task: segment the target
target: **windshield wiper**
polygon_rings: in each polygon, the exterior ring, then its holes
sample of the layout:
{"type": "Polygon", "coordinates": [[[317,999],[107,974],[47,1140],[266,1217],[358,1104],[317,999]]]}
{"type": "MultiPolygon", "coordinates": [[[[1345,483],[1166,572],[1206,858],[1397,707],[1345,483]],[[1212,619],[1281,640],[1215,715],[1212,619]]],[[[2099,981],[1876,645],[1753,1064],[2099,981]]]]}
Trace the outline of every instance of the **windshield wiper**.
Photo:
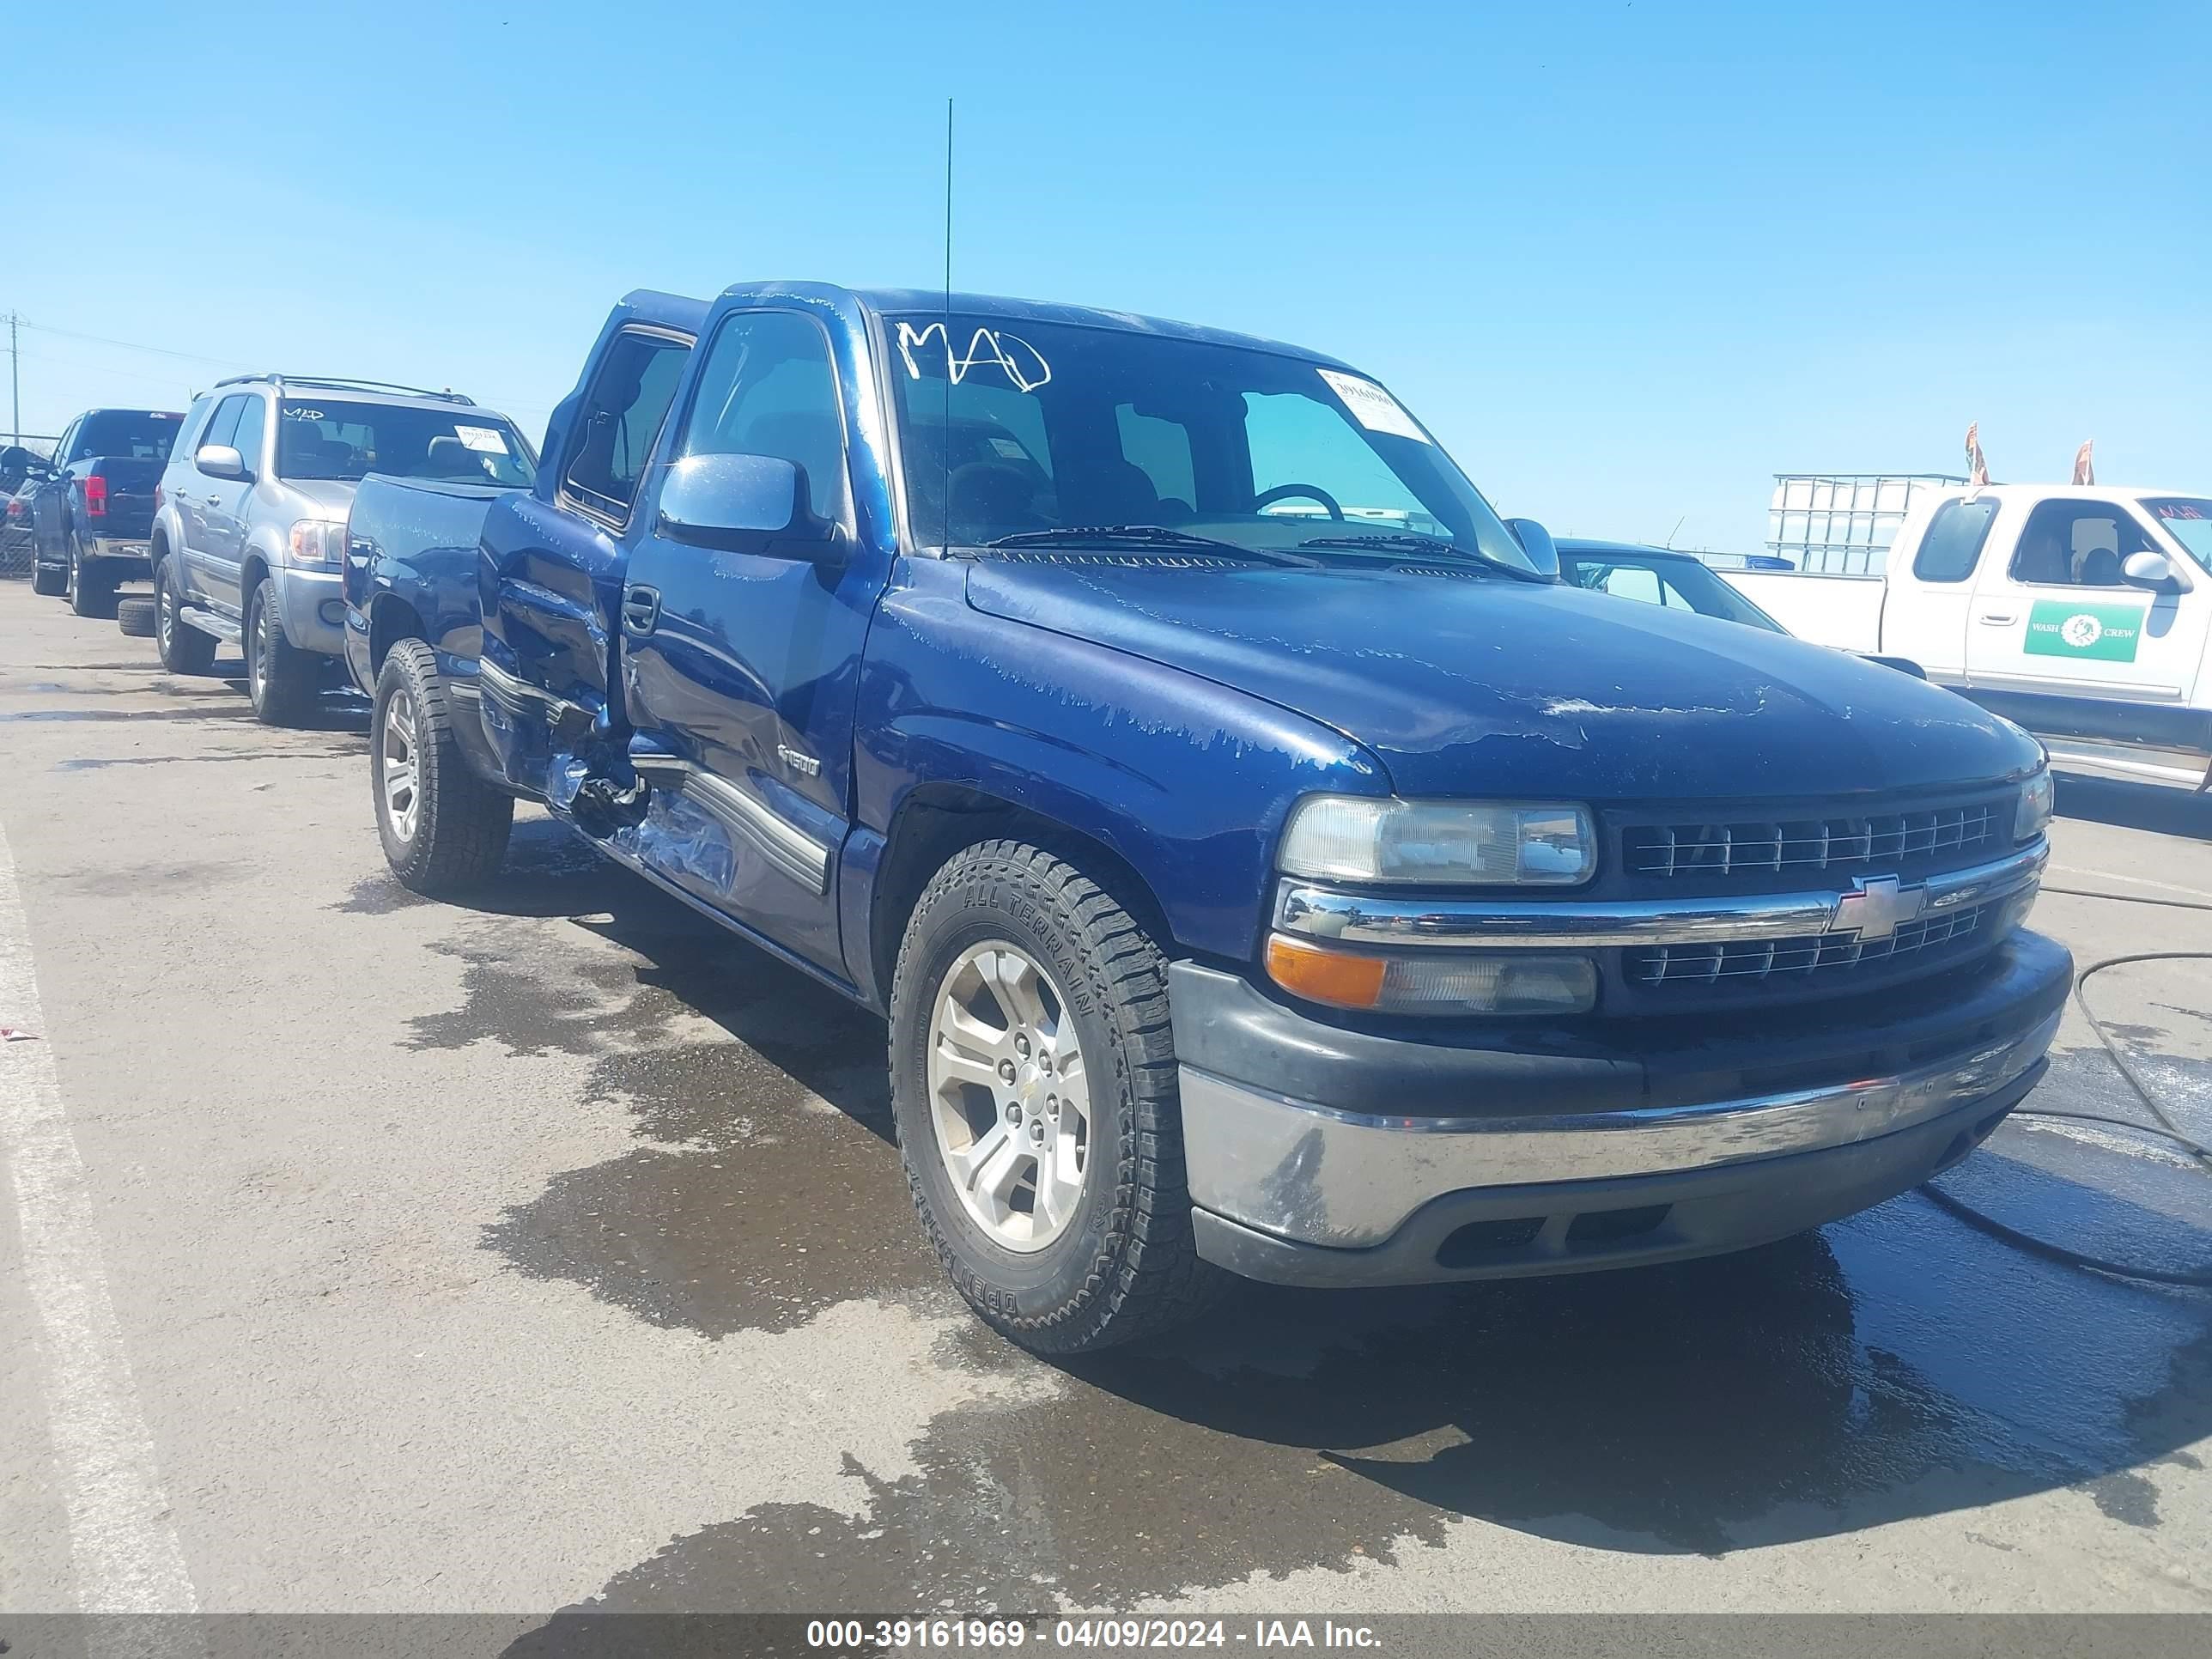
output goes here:
{"type": "Polygon", "coordinates": [[[1162,526],[1138,524],[1090,526],[1063,526],[1000,537],[983,544],[991,549],[1013,549],[1075,544],[1104,547],[1120,546],[1201,549],[1249,560],[1295,568],[1316,568],[1318,562],[1278,550],[1249,546],[1162,526]]]}
{"type": "Polygon", "coordinates": [[[1401,549],[1450,555],[1451,562],[1469,562],[1529,583],[1547,583],[1547,579],[1534,571],[1520,567],[1476,549],[1467,548],[1446,538],[1413,532],[1394,532],[1322,537],[1305,539],[1297,544],[1300,547],[1389,550],[1401,549]]]}

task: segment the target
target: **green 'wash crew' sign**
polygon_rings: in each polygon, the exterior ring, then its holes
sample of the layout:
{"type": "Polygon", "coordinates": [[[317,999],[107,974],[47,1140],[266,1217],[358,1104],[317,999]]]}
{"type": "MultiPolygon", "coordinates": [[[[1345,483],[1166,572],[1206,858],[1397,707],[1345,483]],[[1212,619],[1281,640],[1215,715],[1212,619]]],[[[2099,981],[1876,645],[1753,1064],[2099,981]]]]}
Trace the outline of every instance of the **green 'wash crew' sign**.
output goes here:
{"type": "Polygon", "coordinates": [[[2073,604],[2063,601],[2038,601],[2032,606],[2024,650],[2029,654],[2115,661],[2134,661],[2136,657],[2145,611],[2136,607],[2073,604]]]}

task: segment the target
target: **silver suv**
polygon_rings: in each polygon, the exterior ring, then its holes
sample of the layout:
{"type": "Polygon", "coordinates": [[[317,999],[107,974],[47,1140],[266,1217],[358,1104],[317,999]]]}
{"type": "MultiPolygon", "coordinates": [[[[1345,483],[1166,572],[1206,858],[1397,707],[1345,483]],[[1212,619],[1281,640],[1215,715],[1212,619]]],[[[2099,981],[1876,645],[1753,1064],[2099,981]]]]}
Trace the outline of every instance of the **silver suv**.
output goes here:
{"type": "Polygon", "coordinates": [[[219,640],[240,644],[254,712],[264,722],[288,726],[308,719],[324,687],[342,683],[343,605],[340,587],[347,517],[357,483],[368,471],[470,484],[528,484],[532,452],[511,422],[461,396],[365,381],[259,375],[226,380],[193,403],[161,480],[149,550],[155,590],[155,642],[163,665],[176,673],[208,673],[219,640]]]}

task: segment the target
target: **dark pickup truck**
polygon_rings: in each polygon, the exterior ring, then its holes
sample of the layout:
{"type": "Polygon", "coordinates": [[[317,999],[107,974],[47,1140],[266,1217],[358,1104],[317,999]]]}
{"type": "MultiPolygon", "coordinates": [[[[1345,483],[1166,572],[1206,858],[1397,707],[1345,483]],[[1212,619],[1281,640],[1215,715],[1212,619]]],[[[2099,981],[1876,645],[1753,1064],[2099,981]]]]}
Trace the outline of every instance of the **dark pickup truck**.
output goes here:
{"type": "Polygon", "coordinates": [[[526,490],[367,479],[351,508],[345,577],[349,663],[374,701],[370,781],[384,850],[407,884],[447,892],[496,870],[517,797],[540,800],[607,854],[788,963],[886,1015],[900,1146],[923,1228],[970,1305],[1020,1342],[1065,1352],[1130,1338],[1192,1314],[1228,1274],[1334,1286],[1559,1273],[1666,1261],[1759,1244],[1873,1205],[1966,1157],[2039,1079],[2070,977],[2067,952],[2024,927],[2045,860],[2051,788],[2039,746],[2018,728],[1908,676],[1771,633],[1561,585],[1556,546],[1533,521],[1502,521],[1419,422],[1373,379],[1310,350],[1126,314],[973,297],[757,283],[703,302],[640,292],[611,315],[526,490]]]}
{"type": "Polygon", "coordinates": [[[34,592],[65,597],[80,617],[113,617],[118,582],[149,576],[148,550],[161,476],[184,418],[180,412],[96,408],[76,417],[58,440],[53,462],[32,468],[28,511],[32,528],[34,592]]]}

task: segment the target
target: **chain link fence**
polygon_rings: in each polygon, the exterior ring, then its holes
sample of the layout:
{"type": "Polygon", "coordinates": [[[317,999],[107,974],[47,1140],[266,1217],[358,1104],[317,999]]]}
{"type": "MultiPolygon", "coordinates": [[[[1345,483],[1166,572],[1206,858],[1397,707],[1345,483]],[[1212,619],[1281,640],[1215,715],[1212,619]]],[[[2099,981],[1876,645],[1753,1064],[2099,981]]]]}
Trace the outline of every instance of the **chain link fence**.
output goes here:
{"type": "Polygon", "coordinates": [[[27,495],[18,496],[27,483],[23,471],[28,459],[51,460],[58,441],[57,436],[25,434],[0,437],[0,580],[27,580],[32,568],[32,547],[27,495]]]}

